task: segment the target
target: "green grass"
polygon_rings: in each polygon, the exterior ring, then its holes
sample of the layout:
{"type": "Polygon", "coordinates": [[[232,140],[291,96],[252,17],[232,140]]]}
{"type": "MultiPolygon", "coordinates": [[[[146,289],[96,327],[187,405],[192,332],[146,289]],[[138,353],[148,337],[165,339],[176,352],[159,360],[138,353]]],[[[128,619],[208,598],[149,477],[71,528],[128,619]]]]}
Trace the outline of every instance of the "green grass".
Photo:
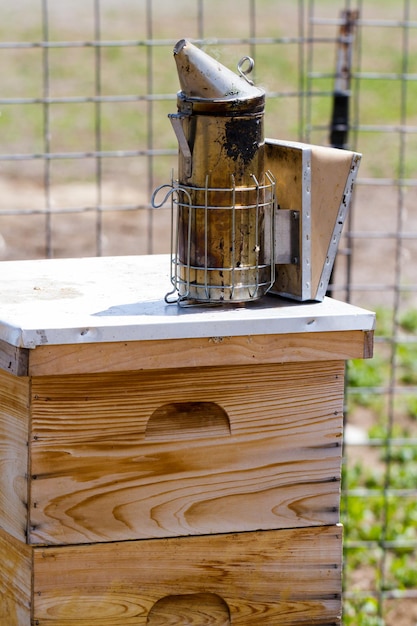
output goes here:
{"type": "MultiPolygon", "coordinates": [[[[389,339],[394,333],[392,312],[383,307],[376,307],[376,326],[375,337],[387,340],[386,342],[376,343],[374,357],[369,360],[356,359],[350,362],[348,368],[348,381],[352,392],[353,406],[360,403],[364,406],[370,401],[368,389],[386,386],[390,384],[389,378],[391,370],[391,360],[395,357],[396,377],[397,383],[404,386],[417,386],[417,310],[413,308],[406,310],[400,317],[398,324],[398,331],[402,334],[395,347],[395,355],[391,354],[389,339]]],[[[416,414],[416,402],[412,395],[408,400],[409,414],[415,418],[416,414]]]]}
{"type": "MultiPolygon", "coordinates": [[[[416,440],[417,398],[413,393],[407,393],[407,388],[416,384],[417,345],[411,341],[417,334],[417,309],[411,308],[401,314],[398,325],[398,332],[404,334],[404,340],[396,348],[395,356],[397,371],[397,383],[405,392],[394,396],[394,421],[390,425],[384,400],[377,401],[374,394],[367,393],[365,388],[389,385],[391,354],[384,342],[376,344],[377,356],[371,360],[355,360],[348,364],[348,383],[352,390],[349,411],[353,414],[362,407],[371,412],[373,419],[367,433],[370,441],[378,442],[378,446],[364,449],[363,455],[353,461],[349,459],[349,449],[343,470],[342,481],[343,493],[341,511],[341,519],[344,524],[345,550],[345,590],[354,595],[344,601],[344,626],[385,626],[384,611],[378,600],[378,591],[417,589],[417,501],[415,497],[415,490],[417,483],[417,445],[412,442],[416,440]],[[367,542],[367,547],[348,547],[351,542],[367,542]],[[371,448],[375,460],[370,464],[368,458],[371,448]],[[382,541],[392,542],[389,549],[383,548],[382,541]],[[401,445],[395,445],[395,439],[401,439],[401,445]],[[363,572],[364,576],[358,576],[358,572],[363,572]],[[363,579],[368,581],[364,588],[363,579]]],[[[377,313],[376,337],[387,339],[393,335],[393,318],[391,312],[384,308],[378,308],[377,313]]]]}
{"type": "MultiPolygon", "coordinates": [[[[344,525],[345,549],[345,589],[352,593],[357,592],[357,596],[344,602],[344,626],[386,624],[377,616],[381,608],[373,594],[380,591],[416,589],[417,585],[417,503],[414,496],[408,497],[386,494],[384,488],[386,477],[385,469],[370,468],[363,462],[358,462],[352,468],[344,471],[343,486],[347,494],[342,500],[341,518],[344,525]],[[358,571],[373,572],[369,586],[364,591],[362,583],[356,583],[358,571]],[[360,541],[367,542],[368,548],[348,548],[351,541],[360,541]],[[380,543],[382,539],[392,543],[392,548],[386,551],[385,559],[382,561],[384,550],[380,543]],[[357,488],[371,490],[365,495],[353,495],[349,492],[357,488]]],[[[417,446],[411,446],[406,454],[391,454],[391,459],[389,480],[390,490],[401,489],[415,489],[417,477],[417,446]]]]}
{"type": "MultiPolygon", "coordinates": [[[[101,52],[101,92],[106,95],[146,94],[150,87],[155,94],[175,94],[179,87],[171,46],[154,46],[148,50],[143,46],[103,48],[101,52]],[[148,80],[148,61],[152,58],[152,85],[148,80]]],[[[51,48],[48,54],[50,95],[60,97],[95,94],[94,47],[78,48],[51,48]]],[[[258,45],[256,49],[256,81],[269,92],[289,93],[298,91],[301,82],[307,81],[306,68],[300,76],[300,47],[293,42],[258,45]]],[[[53,150],[80,151],[94,149],[95,112],[90,105],[58,104],[51,107],[51,141],[53,150]]],[[[146,106],[102,106],[103,148],[108,149],[145,149],[149,142],[146,106]]],[[[41,97],[43,92],[42,75],[42,49],[1,50],[3,97],[41,97]]],[[[363,158],[360,174],[382,177],[401,174],[411,176],[417,165],[417,151],[410,148],[402,173],[397,162],[397,134],[360,133],[355,148],[372,158],[363,158]]],[[[399,125],[402,93],[399,81],[361,79],[359,96],[361,124],[399,125]]],[[[0,123],[3,152],[42,152],[43,119],[40,105],[26,105],[18,117],[9,106],[3,107],[0,123]]],[[[363,71],[402,72],[401,29],[368,28],[360,34],[363,51],[363,71]]],[[[167,5],[161,0],[153,3],[153,37],[160,40],[167,38],[174,40],[183,36],[198,37],[196,5],[184,1],[167,5]]],[[[130,2],[115,3],[102,3],[102,38],[107,39],[145,39],[147,35],[144,10],[130,2]]],[[[50,40],[55,41],[89,41],[95,36],[92,8],[76,0],[70,13],[59,9],[59,4],[50,3],[50,40]]],[[[239,4],[214,0],[204,12],[204,36],[210,38],[248,36],[248,11],[239,4]]],[[[270,0],[257,1],[256,33],[258,37],[295,38],[299,35],[297,7],[270,0]]],[[[299,121],[305,114],[298,100],[285,98],[267,100],[266,133],[269,137],[297,139],[303,134],[299,121]]],[[[20,0],[1,11],[0,40],[5,41],[39,41],[43,37],[39,11],[19,11],[20,0]]],[[[313,71],[334,73],[336,50],[335,43],[327,40],[337,35],[337,26],[315,26],[314,35],[318,38],[314,45],[313,71]]],[[[317,95],[311,99],[311,123],[328,126],[331,114],[333,78],[312,78],[308,84],[317,95]]],[[[175,139],[166,118],[167,108],[175,113],[175,100],[166,107],[156,107],[153,115],[152,134],[155,147],[175,146],[175,139]]],[[[205,49],[231,68],[235,68],[240,57],[251,52],[249,44],[220,45],[214,42],[205,49]]],[[[380,17],[401,17],[400,7],[389,1],[367,0],[364,4],[367,14],[380,17]]],[[[410,80],[407,86],[408,124],[417,124],[415,104],[417,85],[410,80]]],[[[321,0],[315,3],[315,14],[336,18],[342,6],[336,6],[333,0],[321,0]]],[[[329,130],[312,132],[311,140],[316,143],[327,143],[329,130]]],[[[13,165],[13,177],[29,175],[24,163],[13,165]]],[[[72,180],[77,171],[68,163],[68,180],[72,180]]],[[[304,48],[305,61],[310,56],[310,48],[304,48]]]]}

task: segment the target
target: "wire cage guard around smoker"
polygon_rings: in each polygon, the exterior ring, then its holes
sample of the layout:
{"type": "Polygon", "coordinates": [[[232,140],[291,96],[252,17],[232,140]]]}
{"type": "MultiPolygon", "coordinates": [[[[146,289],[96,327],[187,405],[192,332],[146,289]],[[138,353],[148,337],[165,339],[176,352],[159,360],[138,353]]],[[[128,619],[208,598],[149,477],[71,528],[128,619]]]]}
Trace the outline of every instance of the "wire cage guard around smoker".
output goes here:
{"type": "Polygon", "coordinates": [[[166,295],[166,301],[186,305],[194,302],[207,303],[245,302],[258,299],[272,287],[275,279],[274,248],[274,211],[276,200],[274,176],[267,171],[261,183],[252,174],[253,186],[236,186],[232,175],[229,188],[210,188],[208,175],[205,188],[182,185],[175,181],[168,185],[163,185],[154,191],[153,202],[154,207],[161,206],[171,195],[171,281],[174,289],[166,295]],[[162,203],[155,205],[155,195],[164,188],[169,189],[162,203]]]}

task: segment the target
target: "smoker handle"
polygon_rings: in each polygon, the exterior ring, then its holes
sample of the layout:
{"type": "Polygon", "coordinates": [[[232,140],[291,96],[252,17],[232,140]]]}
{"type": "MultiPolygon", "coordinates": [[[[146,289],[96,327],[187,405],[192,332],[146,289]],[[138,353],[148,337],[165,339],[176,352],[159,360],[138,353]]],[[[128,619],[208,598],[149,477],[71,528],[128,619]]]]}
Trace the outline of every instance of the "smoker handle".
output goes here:
{"type": "Polygon", "coordinates": [[[157,408],[149,418],[145,431],[145,439],[152,441],[167,441],[216,437],[227,437],[231,435],[231,426],[229,417],[224,408],[215,402],[207,401],[185,401],[167,403],[157,408]]]}

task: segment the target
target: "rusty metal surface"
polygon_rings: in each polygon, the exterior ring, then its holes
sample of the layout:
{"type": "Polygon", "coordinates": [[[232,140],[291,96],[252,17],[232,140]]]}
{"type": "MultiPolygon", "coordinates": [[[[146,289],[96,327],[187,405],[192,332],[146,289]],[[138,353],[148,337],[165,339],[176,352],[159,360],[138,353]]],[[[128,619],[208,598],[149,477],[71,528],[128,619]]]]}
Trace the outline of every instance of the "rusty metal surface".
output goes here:
{"type": "Polygon", "coordinates": [[[245,73],[240,63],[240,77],[186,40],[180,40],[173,50],[182,91],[178,95],[178,113],[170,116],[179,143],[176,256],[175,280],[181,299],[203,302],[224,301],[245,301],[259,298],[267,292],[273,282],[272,245],[272,216],[274,205],[274,182],[265,175],[264,154],[264,92],[253,85],[246,75],[251,67],[245,73]],[[271,242],[264,241],[270,236],[271,242]]]}

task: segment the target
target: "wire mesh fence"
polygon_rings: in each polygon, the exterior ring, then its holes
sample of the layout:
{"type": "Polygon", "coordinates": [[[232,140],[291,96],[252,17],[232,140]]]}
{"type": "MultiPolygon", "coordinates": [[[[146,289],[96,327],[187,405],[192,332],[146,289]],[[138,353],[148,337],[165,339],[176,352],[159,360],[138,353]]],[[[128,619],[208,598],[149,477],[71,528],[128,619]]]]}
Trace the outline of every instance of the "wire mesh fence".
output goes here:
{"type": "Polygon", "coordinates": [[[170,180],[178,149],[166,114],[175,112],[178,82],[171,51],[176,41],[187,35],[231,69],[246,54],[255,59],[255,81],[267,92],[266,136],[350,148],[363,153],[354,202],[340,247],[332,283],[332,296],[378,311],[374,360],[349,363],[346,403],[345,455],[342,500],[345,531],[344,624],[413,626],[417,625],[417,209],[417,4],[409,0],[297,0],[175,0],[4,0],[0,8],[0,63],[2,82],[0,93],[0,259],[160,253],[169,251],[169,208],[151,209],[152,189],[170,180]]]}

